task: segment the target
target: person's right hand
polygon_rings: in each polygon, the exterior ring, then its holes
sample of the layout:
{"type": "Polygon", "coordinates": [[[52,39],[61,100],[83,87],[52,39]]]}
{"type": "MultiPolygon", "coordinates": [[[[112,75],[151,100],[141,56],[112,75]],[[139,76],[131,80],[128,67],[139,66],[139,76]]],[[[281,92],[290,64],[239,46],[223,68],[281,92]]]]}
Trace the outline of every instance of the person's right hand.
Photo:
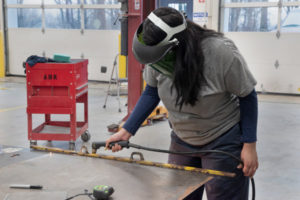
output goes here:
{"type": "MultiPolygon", "coordinates": [[[[109,138],[106,141],[106,147],[104,148],[109,149],[109,145],[111,142],[124,141],[128,141],[132,135],[125,129],[123,128],[121,128],[118,132],[114,134],[109,138]]],[[[122,147],[120,145],[116,144],[111,148],[112,152],[116,152],[122,150],[122,147]]]]}

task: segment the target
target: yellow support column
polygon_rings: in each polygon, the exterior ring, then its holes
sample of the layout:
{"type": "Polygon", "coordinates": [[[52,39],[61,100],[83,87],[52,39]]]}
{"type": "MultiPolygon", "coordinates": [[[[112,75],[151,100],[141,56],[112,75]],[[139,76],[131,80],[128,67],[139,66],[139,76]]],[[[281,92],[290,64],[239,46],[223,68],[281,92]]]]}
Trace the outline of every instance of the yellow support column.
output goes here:
{"type": "Polygon", "coordinates": [[[119,78],[126,78],[127,76],[126,60],[126,56],[120,54],[121,52],[121,33],[119,36],[119,72],[118,76],[119,74],[119,78]]]}
{"type": "Polygon", "coordinates": [[[3,33],[4,32],[0,31],[0,78],[6,77],[5,76],[5,61],[4,50],[3,33]]]}

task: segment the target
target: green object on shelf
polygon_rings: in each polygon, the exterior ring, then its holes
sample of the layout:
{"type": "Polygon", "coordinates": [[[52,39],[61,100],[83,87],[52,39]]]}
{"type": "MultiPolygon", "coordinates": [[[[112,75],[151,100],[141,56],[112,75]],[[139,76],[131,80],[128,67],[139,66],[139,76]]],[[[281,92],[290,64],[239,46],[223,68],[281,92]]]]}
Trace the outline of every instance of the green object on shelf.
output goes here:
{"type": "Polygon", "coordinates": [[[55,54],[54,53],[53,60],[57,62],[61,62],[70,63],[70,56],[61,54],[55,54]]]}

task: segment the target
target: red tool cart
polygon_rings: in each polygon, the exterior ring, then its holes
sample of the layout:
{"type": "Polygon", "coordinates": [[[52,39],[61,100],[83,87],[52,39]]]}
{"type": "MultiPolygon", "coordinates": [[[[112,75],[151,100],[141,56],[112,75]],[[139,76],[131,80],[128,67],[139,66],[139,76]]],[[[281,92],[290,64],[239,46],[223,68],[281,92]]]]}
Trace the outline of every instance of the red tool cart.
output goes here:
{"type": "Polygon", "coordinates": [[[75,141],[80,136],[83,141],[87,141],[91,138],[88,129],[88,77],[87,70],[88,60],[84,59],[80,60],[73,60],[69,63],[38,63],[32,67],[26,64],[27,84],[27,104],[28,126],[28,138],[30,141],[30,145],[37,145],[37,140],[46,140],[50,141],[54,140],[61,141],[69,141],[69,148],[74,151],[75,147],[75,141]],[[32,114],[45,114],[45,122],[33,129],[32,129],[32,114]],[[84,103],[84,121],[80,122],[76,122],[76,103],[84,103]],[[59,114],[70,115],[70,121],[51,121],[51,114],[59,114]],[[52,130],[64,129],[68,131],[56,132],[52,130]]]}

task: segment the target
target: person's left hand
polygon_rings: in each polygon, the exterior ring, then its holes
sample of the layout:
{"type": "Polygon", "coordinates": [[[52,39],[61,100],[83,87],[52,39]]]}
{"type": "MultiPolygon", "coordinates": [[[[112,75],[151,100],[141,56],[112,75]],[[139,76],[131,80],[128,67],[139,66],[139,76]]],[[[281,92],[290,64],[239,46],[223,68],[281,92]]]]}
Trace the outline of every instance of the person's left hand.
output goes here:
{"type": "Polygon", "coordinates": [[[241,159],[245,165],[239,164],[237,168],[241,169],[243,168],[244,175],[246,176],[253,177],[258,167],[258,159],[256,149],[256,142],[252,143],[244,143],[241,153],[241,159]]]}

